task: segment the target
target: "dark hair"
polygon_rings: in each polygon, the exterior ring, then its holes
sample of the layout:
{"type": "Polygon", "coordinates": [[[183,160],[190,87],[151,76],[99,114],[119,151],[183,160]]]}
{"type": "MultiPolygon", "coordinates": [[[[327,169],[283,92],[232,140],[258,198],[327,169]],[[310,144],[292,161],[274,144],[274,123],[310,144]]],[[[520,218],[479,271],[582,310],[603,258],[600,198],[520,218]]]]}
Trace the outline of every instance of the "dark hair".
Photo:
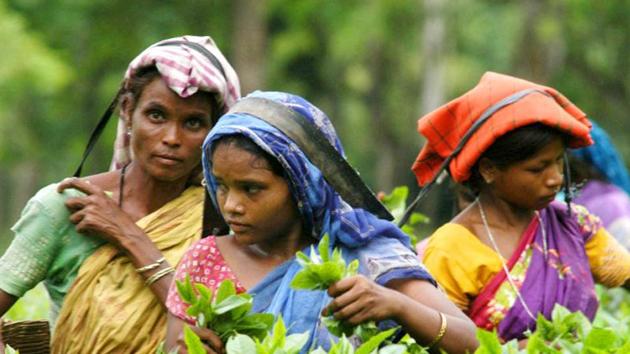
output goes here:
{"type": "Polygon", "coordinates": [[[285,170],[279,161],[253,142],[252,140],[241,134],[235,134],[231,135],[227,135],[220,138],[212,145],[209,156],[213,156],[218,146],[223,145],[232,145],[248,152],[258,158],[264,159],[267,163],[274,174],[287,179],[285,170]]]}
{"type": "Polygon", "coordinates": [[[570,164],[571,168],[570,174],[571,176],[571,180],[579,185],[591,180],[597,180],[606,182],[610,183],[606,177],[590,163],[572,154],[568,154],[570,164]]]}
{"type": "Polygon", "coordinates": [[[540,151],[556,138],[560,138],[565,146],[567,146],[570,136],[562,131],[541,123],[535,123],[533,124],[524,126],[511,131],[498,138],[481,156],[471,170],[471,178],[464,183],[475,192],[473,193],[478,193],[481,186],[482,178],[479,172],[479,161],[485,157],[499,168],[505,168],[515,163],[523,161],[532,157],[540,151]]]}
{"type": "MultiPolygon", "coordinates": [[[[162,77],[156,66],[152,65],[153,66],[142,67],[131,76],[126,82],[126,87],[122,87],[117,97],[119,101],[126,94],[130,94],[133,100],[133,105],[132,109],[134,109],[145,87],[156,79],[162,77]]],[[[202,95],[207,97],[211,104],[211,124],[214,125],[222,114],[217,96],[217,94],[199,90],[197,94],[202,95]]]]}

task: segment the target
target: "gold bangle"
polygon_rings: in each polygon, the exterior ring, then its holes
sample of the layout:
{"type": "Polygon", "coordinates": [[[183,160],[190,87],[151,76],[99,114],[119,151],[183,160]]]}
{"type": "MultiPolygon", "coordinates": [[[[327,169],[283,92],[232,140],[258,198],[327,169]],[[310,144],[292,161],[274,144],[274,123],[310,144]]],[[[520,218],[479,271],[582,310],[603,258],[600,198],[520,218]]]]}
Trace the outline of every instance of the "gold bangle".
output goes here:
{"type": "Polygon", "coordinates": [[[441,318],[441,323],[439,331],[437,335],[433,340],[433,341],[426,346],[430,348],[434,346],[442,339],[446,332],[447,328],[447,320],[445,315],[441,312],[439,312],[439,314],[441,318]]]}
{"type": "Polygon", "coordinates": [[[145,281],[145,285],[150,286],[156,282],[161,278],[175,271],[174,267],[169,266],[167,267],[162,269],[158,271],[152,275],[145,281]]]}
{"type": "Polygon", "coordinates": [[[154,269],[159,267],[165,260],[165,258],[163,257],[159,259],[155,261],[155,262],[136,269],[137,272],[140,273],[154,269]]]}

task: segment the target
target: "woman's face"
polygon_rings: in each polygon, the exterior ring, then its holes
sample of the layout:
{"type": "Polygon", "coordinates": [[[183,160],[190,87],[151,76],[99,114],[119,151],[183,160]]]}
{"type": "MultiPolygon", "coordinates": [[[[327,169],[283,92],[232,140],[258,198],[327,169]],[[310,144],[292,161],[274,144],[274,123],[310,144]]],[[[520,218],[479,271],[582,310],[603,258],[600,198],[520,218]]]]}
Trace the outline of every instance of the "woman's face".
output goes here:
{"type": "Polygon", "coordinates": [[[506,167],[496,167],[484,168],[482,174],[487,181],[491,180],[489,187],[493,194],[507,202],[522,209],[537,210],[544,208],[552,202],[563,183],[563,156],[565,148],[562,138],[556,138],[532,157],[526,160],[514,163],[506,167]]]}
{"type": "Polygon", "coordinates": [[[145,86],[135,105],[129,100],[123,102],[123,110],[126,116],[128,126],[131,130],[131,144],[134,162],[140,165],[150,176],[161,181],[171,182],[189,178],[193,170],[200,165],[201,146],[206,135],[211,127],[212,105],[207,95],[198,93],[188,98],[182,98],[175,93],[158,77],[145,86]]]}
{"type": "Polygon", "coordinates": [[[299,239],[302,235],[302,222],[301,217],[293,200],[287,183],[284,178],[274,173],[265,158],[253,154],[233,144],[234,143],[219,143],[212,156],[212,172],[217,182],[216,198],[222,215],[232,231],[235,239],[240,245],[265,244],[279,243],[289,239],[299,239]]]}

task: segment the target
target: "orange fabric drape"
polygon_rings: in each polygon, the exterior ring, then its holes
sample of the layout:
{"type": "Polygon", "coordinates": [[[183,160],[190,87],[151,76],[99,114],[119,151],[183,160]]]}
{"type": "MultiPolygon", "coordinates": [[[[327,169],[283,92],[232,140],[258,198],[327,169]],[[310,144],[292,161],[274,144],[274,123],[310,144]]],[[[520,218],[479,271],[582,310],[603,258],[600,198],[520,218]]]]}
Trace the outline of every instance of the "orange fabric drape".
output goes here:
{"type": "Polygon", "coordinates": [[[467,131],[485,110],[505,98],[519,91],[527,89],[536,89],[547,93],[534,92],[499,110],[490,117],[471,138],[458,155],[450,162],[449,171],[455,182],[462,182],[469,178],[471,169],[486,149],[490,147],[497,138],[510,131],[529,124],[542,123],[558,129],[572,136],[570,147],[576,148],[593,144],[589,133],[591,125],[584,112],[553,88],[540,85],[521,79],[488,71],[482,77],[478,85],[463,95],[419,119],[418,130],[427,140],[412,167],[419,185],[424,185],[432,179],[445,159],[450,155],[467,131]]]}

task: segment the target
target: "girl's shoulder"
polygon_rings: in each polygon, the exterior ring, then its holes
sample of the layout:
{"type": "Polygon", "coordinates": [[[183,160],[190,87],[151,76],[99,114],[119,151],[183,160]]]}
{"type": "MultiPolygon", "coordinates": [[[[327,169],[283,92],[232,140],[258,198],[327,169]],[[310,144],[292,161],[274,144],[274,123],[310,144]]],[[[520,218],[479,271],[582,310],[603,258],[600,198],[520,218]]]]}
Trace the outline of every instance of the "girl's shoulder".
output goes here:
{"type": "Polygon", "coordinates": [[[584,206],[580,204],[572,203],[570,205],[570,211],[568,206],[566,203],[558,201],[553,201],[547,208],[564,218],[569,220],[577,225],[579,231],[585,239],[588,239],[602,228],[603,225],[600,217],[592,213],[584,206]]]}
{"type": "Polygon", "coordinates": [[[477,236],[472,232],[470,227],[467,225],[455,222],[449,222],[438,228],[430,237],[430,245],[433,247],[440,247],[451,248],[455,244],[463,243],[467,245],[470,244],[475,244],[480,242],[477,236]]]}

